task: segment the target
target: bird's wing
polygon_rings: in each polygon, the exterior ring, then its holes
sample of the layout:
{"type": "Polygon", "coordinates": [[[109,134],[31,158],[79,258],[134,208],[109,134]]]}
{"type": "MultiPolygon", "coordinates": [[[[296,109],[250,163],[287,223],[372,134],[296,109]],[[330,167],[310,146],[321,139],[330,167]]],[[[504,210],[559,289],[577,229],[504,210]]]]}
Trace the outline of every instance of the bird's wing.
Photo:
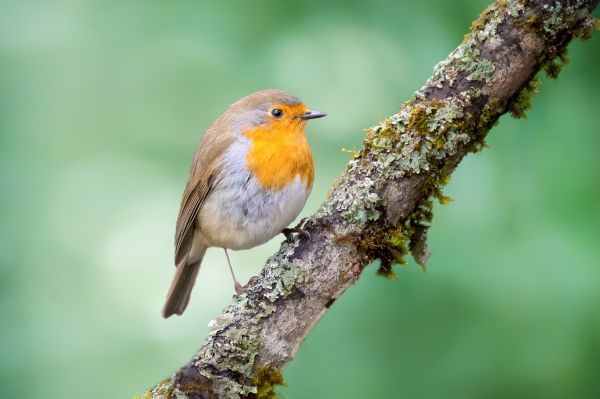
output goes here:
{"type": "Polygon", "coordinates": [[[223,154],[235,140],[235,135],[229,132],[224,132],[215,127],[216,123],[206,131],[195,152],[190,171],[190,175],[182,199],[175,232],[175,265],[179,264],[187,255],[191,249],[196,219],[204,201],[210,193],[221,172],[223,154]]]}

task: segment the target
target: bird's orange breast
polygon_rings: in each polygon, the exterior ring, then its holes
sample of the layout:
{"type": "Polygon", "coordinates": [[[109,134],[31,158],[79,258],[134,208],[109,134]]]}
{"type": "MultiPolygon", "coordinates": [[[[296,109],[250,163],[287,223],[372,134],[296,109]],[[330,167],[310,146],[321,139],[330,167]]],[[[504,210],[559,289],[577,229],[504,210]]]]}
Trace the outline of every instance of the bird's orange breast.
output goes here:
{"type": "Polygon", "coordinates": [[[251,146],[246,156],[246,167],[254,174],[262,188],[273,190],[281,190],[295,180],[297,175],[308,188],[312,186],[314,170],[312,155],[304,133],[305,122],[300,120],[292,121],[274,121],[269,127],[261,127],[243,133],[251,142],[251,146]]]}

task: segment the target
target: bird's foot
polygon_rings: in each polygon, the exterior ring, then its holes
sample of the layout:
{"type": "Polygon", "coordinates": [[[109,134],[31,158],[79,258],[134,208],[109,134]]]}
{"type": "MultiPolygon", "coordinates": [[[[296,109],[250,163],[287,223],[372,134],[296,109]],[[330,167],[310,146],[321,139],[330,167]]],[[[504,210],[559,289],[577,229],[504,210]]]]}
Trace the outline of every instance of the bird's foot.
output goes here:
{"type": "Polygon", "coordinates": [[[297,234],[300,236],[305,237],[303,238],[308,239],[310,238],[310,234],[303,228],[307,218],[302,218],[298,224],[294,227],[290,228],[285,228],[282,230],[282,234],[286,237],[286,241],[291,241],[293,237],[293,234],[297,234]]]}
{"type": "Polygon", "coordinates": [[[234,284],[234,288],[237,295],[241,295],[247,292],[247,288],[246,286],[242,286],[239,282],[235,281],[234,284]]]}

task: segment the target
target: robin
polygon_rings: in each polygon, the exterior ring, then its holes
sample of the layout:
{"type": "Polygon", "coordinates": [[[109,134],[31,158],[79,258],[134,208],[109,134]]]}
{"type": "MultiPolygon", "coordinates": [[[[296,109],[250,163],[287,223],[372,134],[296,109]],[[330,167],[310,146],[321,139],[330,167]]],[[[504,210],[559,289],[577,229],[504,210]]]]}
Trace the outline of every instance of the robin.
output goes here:
{"type": "Polygon", "coordinates": [[[176,271],[162,311],[163,317],[167,318],[174,314],[181,315],[187,306],[194,283],[207,248],[216,247],[224,249],[236,292],[240,294],[244,290],[235,277],[227,251],[248,249],[264,243],[280,233],[289,233],[292,229],[286,228],[298,215],[304,206],[312,187],[314,172],[313,158],[305,135],[306,120],[324,117],[325,113],[309,110],[300,99],[293,95],[279,90],[270,89],[251,94],[232,104],[206,131],[197,147],[193,158],[189,177],[180,206],[175,235],[175,259],[176,271]]]}

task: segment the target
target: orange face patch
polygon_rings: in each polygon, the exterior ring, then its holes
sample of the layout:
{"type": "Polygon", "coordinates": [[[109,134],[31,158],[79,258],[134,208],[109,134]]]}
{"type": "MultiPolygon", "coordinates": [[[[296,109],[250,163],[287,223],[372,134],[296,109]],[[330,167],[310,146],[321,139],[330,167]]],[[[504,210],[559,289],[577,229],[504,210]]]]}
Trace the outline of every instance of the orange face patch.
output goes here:
{"type": "Polygon", "coordinates": [[[280,104],[274,107],[283,111],[282,117],[278,118],[273,117],[267,125],[242,133],[253,142],[251,147],[246,156],[246,166],[256,177],[263,189],[281,190],[295,180],[298,175],[307,186],[312,186],[314,171],[312,155],[304,133],[306,121],[296,117],[308,111],[307,107],[303,104],[288,105],[280,104]]]}

